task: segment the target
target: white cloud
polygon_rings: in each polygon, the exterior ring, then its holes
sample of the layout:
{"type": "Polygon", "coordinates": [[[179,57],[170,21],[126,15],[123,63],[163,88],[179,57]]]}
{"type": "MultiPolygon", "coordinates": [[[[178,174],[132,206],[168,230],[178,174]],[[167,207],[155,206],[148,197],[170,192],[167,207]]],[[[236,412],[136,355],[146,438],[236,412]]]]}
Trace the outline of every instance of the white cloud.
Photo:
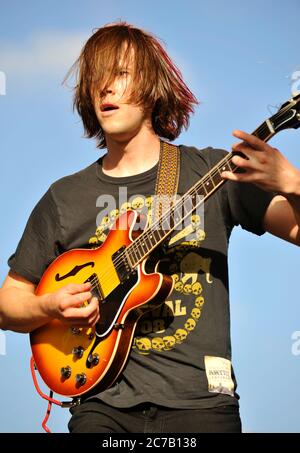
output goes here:
{"type": "Polygon", "coordinates": [[[16,44],[8,43],[0,48],[0,69],[6,73],[7,77],[16,76],[28,77],[61,75],[67,71],[79,55],[80,51],[88,36],[80,32],[69,33],[56,31],[46,32],[33,35],[26,41],[16,44]]]}

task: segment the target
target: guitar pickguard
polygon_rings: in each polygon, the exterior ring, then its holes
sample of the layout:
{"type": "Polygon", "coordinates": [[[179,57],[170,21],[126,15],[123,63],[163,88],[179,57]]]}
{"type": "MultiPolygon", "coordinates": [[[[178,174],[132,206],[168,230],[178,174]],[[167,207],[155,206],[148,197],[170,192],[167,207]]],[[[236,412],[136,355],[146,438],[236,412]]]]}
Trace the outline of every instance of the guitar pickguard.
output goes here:
{"type": "Polygon", "coordinates": [[[120,284],[106,297],[99,302],[100,308],[100,319],[96,325],[96,335],[99,337],[104,337],[111,331],[115,324],[121,310],[124,305],[129,294],[138,281],[138,273],[139,272],[135,271],[130,274],[128,279],[125,280],[120,284]]]}

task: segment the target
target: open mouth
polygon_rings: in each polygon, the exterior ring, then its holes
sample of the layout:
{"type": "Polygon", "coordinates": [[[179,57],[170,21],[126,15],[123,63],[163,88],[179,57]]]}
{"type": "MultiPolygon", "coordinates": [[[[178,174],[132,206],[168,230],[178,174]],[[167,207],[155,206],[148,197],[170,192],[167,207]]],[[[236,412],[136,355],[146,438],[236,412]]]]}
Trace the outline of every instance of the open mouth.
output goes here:
{"type": "Polygon", "coordinates": [[[119,108],[115,105],[111,104],[102,104],[100,108],[102,112],[104,112],[118,109],[119,108]]]}

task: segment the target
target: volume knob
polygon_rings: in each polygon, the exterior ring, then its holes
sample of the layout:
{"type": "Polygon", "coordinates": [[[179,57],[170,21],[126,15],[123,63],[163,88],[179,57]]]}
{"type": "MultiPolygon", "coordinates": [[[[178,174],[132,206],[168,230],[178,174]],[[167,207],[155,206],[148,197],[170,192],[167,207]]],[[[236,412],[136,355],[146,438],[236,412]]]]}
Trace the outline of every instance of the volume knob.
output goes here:
{"type": "Polygon", "coordinates": [[[88,359],[88,361],[91,365],[96,366],[99,362],[99,355],[96,353],[92,353],[94,354],[89,354],[88,359]]]}
{"type": "Polygon", "coordinates": [[[86,382],[87,378],[85,373],[79,373],[81,374],[77,374],[75,380],[76,380],[76,384],[79,386],[83,386],[86,382]]]}
{"type": "Polygon", "coordinates": [[[84,352],[84,348],[81,346],[77,346],[79,347],[74,347],[72,351],[72,354],[77,358],[82,358],[84,352]]]}
{"type": "Polygon", "coordinates": [[[71,375],[71,367],[69,366],[65,366],[67,367],[62,367],[61,370],[61,377],[65,379],[68,379],[71,375]]]}

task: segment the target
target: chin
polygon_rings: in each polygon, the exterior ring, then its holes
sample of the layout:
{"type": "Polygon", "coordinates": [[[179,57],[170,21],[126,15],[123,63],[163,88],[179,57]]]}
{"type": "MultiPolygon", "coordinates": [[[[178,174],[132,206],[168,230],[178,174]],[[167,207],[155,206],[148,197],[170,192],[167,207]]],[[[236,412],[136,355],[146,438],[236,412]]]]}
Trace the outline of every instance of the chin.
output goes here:
{"type": "Polygon", "coordinates": [[[129,130],[118,130],[120,131],[112,130],[106,130],[105,133],[106,134],[110,136],[112,140],[119,142],[127,142],[129,141],[137,135],[140,130],[139,128],[135,128],[137,129],[129,130]]]}

